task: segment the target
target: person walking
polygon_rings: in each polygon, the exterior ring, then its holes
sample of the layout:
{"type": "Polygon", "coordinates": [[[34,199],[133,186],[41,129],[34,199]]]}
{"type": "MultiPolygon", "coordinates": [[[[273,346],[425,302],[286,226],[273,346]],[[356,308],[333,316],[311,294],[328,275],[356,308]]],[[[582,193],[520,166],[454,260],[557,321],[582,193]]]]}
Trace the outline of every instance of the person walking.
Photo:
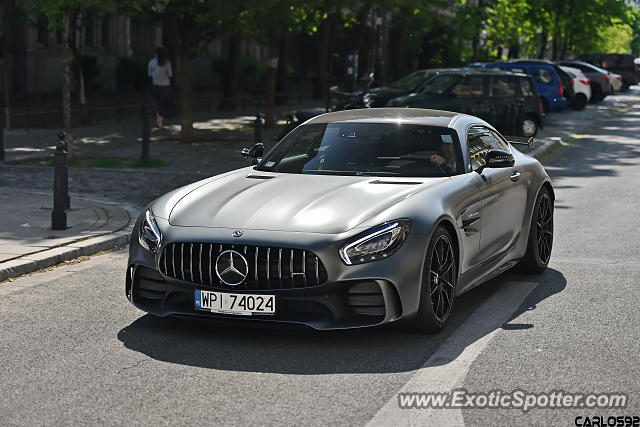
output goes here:
{"type": "Polygon", "coordinates": [[[156,56],[148,62],[148,74],[153,83],[153,92],[156,100],[157,110],[156,119],[158,128],[164,129],[164,119],[171,113],[171,84],[172,70],[171,63],[167,57],[165,47],[159,46],[156,50],[156,56]]]}

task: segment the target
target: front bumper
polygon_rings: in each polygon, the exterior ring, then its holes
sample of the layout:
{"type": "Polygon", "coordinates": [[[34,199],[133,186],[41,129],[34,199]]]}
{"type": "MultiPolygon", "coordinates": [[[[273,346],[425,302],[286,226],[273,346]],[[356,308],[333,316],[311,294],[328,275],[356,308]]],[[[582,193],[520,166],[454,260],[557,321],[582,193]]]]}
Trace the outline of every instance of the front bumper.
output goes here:
{"type": "Polygon", "coordinates": [[[161,317],[174,316],[201,318],[214,320],[256,322],[289,323],[305,325],[318,329],[337,329],[372,326],[393,321],[401,316],[401,306],[398,294],[394,286],[386,280],[375,280],[340,282],[329,282],[312,288],[263,291],[235,291],[231,289],[225,291],[236,293],[267,294],[276,296],[276,313],[272,315],[239,316],[206,312],[194,308],[195,289],[220,290],[173,280],[168,280],[156,270],[143,265],[131,265],[128,272],[126,288],[127,298],[139,309],[161,317]]]}
{"type": "Polygon", "coordinates": [[[139,245],[136,230],[132,236],[126,282],[126,294],[131,303],[139,309],[158,316],[182,316],[226,321],[284,323],[304,325],[317,329],[340,329],[373,326],[395,321],[416,314],[418,305],[423,262],[428,238],[422,234],[410,233],[403,245],[397,252],[387,258],[365,264],[345,266],[339,258],[338,250],[344,242],[341,236],[277,232],[260,230],[246,230],[241,240],[230,237],[233,230],[221,229],[204,229],[196,227],[173,227],[161,223],[163,231],[163,245],[158,254],[152,254],[139,245]],[[320,285],[290,289],[241,289],[217,284],[213,286],[181,280],[163,274],[159,264],[163,248],[173,242],[217,242],[231,244],[269,245],[304,249],[314,252],[326,267],[327,280],[320,285]],[[235,293],[276,295],[276,314],[270,315],[239,316],[206,312],[194,309],[196,289],[235,293]]]}

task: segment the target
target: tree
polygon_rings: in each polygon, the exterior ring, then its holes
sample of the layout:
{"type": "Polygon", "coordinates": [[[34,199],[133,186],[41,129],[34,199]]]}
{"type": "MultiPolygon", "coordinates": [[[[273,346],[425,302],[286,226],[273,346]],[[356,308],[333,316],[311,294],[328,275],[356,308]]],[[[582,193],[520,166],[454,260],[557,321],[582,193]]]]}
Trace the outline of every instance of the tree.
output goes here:
{"type": "Polygon", "coordinates": [[[50,31],[61,31],[63,42],[63,69],[62,92],[63,125],[67,136],[69,159],[75,158],[75,147],[72,129],[71,96],[72,87],[72,66],[74,55],[76,31],[76,23],[83,12],[108,7],[108,2],[96,0],[21,0],[21,4],[27,12],[42,14],[48,22],[50,31]]]}
{"type": "Polygon", "coordinates": [[[138,14],[148,22],[161,25],[172,45],[178,64],[178,82],[180,97],[181,138],[182,142],[191,142],[193,135],[193,62],[213,39],[230,31],[237,22],[239,14],[243,9],[244,1],[224,2],[213,0],[132,0],[122,7],[125,12],[138,14]]]}
{"type": "Polygon", "coordinates": [[[12,33],[11,23],[14,17],[15,9],[15,0],[5,0],[2,9],[0,9],[0,55],[2,56],[3,66],[2,87],[3,85],[3,104],[5,121],[4,125],[8,130],[11,126],[10,116],[11,100],[12,59],[12,48],[11,31],[12,33]]]}

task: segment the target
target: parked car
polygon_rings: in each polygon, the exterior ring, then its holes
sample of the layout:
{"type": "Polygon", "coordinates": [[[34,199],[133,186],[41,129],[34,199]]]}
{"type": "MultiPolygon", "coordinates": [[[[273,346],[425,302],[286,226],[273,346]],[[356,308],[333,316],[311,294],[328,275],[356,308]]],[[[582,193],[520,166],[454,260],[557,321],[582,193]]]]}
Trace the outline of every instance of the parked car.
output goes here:
{"type": "Polygon", "coordinates": [[[618,92],[623,90],[627,90],[624,87],[623,77],[619,74],[615,73],[609,71],[609,80],[611,85],[614,92],[618,92]]]}
{"type": "Polygon", "coordinates": [[[554,68],[561,80],[563,89],[563,95],[567,100],[567,105],[572,107],[572,108],[576,109],[573,105],[574,97],[575,93],[573,84],[571,81],[571,76],[567,73],[557,64],[551,61],[542,59],[515,59],[508,62],[517,64],[542,65],[548,65],[554,68]]]}
{"type": "Polygon", "coordinates": [[[400,97],[390,101],[387,106],[399,106],[436,109],[468,113],[482,118],[504,132],[510,132],[512,126],[518,135],[527,137],[534,136],[542,126],[543,122],[541,101],[534,83],[528,75],[488,69],[467,69],[442,72],[426,83],[421,92],[400,97]],[[516,105],[520,105],[521,113],[515,118],[510,117],[516,105]]]}
{"type": "Polygon", "coordinates": [[[622,90],[628,89],[630,85],[638,84],[639,79],[634,62],[634,56],[630,54],[617,54],[593,53],[591,54],[580,55],[580,59],[587,62],[622,76],[623,83],[622,90]]]}
{"type": "Polygon", "coordinates": [[[559,111],[564,110],[567,105],[567,100],[564,96],[564,89],[560,77],[553,66],[546,64],[539,64],[499,62],[487,63],[483,66],[487,68],[496,68],[509,71],[526,74],[532,77],[536,84],[540,96],[543,102],[543,109],[544,113],[559,111]]]}
{"type": "Polygon", "coordinates": [[[456,70],[451,68],[444,69],[427,69],[419,70],[409,74],[394,82],[386,86],[369,89],[363,93],[356,101],[352,103],[352,108],[371,108],[384,107],[387,103],[391,99],[419,91],[422,86],[434,76],[443,71],[456,70]]]}
{"type": "Polygon", "coordinates": [[[592,93],[591,102],[599,102],[606,98],[606,96],[612,93],[612,87],[609,81],[609,76],[608,71],[596,66],[583,61],[567,60],[557,62],[560,65],[567,66],[580,69],[590,80],[592,93]]]}
{"type": "Polygon", "coordinates": [[[523,272],[538,274],[546,270],[553,248],[554,191],[548,174],[536,159],[521,153],[491,125],[476,117],[444,111],[381,108],[341,111],[318,116],[296,128],[264,156],[260,148],[246,149],[262,159],[258,164],[218,175],[173,191],[151,202],[138,218],[132,232],[124,289],[127,300],[139,309],[160,317],[176,316],[224,322],[295,324],[326,330],[364,327],[397,322],[419,332],[435,333],[446,327],[458,296],[517,264],[523,272]]]}
{"type": "Polygon", "coordinates": [[[590,83],[590,79],[584,75],[581,70],[571,67],[561,66],[564,72],[571,76],[571,80],[570,81],[574,89],[574,97],[571,105],[573,109],[578,110],[584,109],[592,95],[590,83]]]}

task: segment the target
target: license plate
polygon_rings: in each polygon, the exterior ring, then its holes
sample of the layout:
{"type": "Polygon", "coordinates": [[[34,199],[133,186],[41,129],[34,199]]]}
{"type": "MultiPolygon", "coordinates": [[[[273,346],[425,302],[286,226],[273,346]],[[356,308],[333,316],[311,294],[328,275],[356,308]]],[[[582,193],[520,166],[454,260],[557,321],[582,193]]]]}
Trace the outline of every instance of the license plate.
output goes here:
{"type": "Polygon", "coordinates": [[[216,313],[251,316],[256,314],[265,315],[270,315],[275,313],[275,295],[236,294],[201,290],[195,290],[195,309],[216,313]]]}

